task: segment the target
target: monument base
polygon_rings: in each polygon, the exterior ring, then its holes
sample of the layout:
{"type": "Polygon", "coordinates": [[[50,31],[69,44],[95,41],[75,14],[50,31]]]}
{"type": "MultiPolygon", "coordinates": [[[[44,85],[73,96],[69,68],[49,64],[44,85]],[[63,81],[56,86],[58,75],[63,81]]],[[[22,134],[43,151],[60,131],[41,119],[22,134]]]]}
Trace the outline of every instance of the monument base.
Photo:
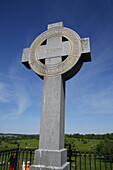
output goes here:
{"type": "Polygon", "coordinates": [[[50,166],[38,165],[34,165],[30,166],[30,170],[70,170],[70,164],[71,163],[67,162],[62,166],[60,167],[50,166]]]}
{"type": "Polygon", "coordinates": [[[61,170],[69,170],[70,166],[69,167],[70,163],[67,162],[67,150],[65,149],[57,150],[53,150],[37,149],[39,150],[35,150],[34,165],[30,166],[30,170],[51,170],[55,169],[58,170],[56,169],[61,170]]]}

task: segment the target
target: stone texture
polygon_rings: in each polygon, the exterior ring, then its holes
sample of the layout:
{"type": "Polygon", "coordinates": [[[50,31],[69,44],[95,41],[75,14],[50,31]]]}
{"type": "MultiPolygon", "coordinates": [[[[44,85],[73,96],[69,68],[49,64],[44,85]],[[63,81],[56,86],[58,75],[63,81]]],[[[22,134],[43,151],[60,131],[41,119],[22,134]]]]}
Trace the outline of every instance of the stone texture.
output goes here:
{"type": "Polygon", "coordinates": [[[63,56],[68,55],[70,48],[69,43],[68,41],[64,42],[62,42],[62,37],[58,37],[60,36],[56,37],[49,38],[49,40],[47,40],[47,45],[44,45],[40,46],[40,48],[38,52],[38,55],[39,59],[53,58],[54,57],[63,56]]]}
{"type": "Polygon", "coordinates": [[[52,166],[60,167],[64,165],[67,161],[67,151],[66,149],[56,150],[58,151],[54,150],[49,150],[39,149],[35,151],[35,155],[34,164],[37,165],[52,166]]]}
{"type": "MultiPolygon", "coordinates": [[[[65,82],[61,75],[57,77],[44,77],[43,89],[42,106],[41,119],[40,128],[40,132],[39,149],[55,150],[59,150],[64,148],[64,129],[65,111],[65,82]]],[[[58,63],[62,61],[62,58],[60,57],[56,57],[58,58],[53,58],[45,59],[45,64],[54,64],[58,63]]],[[[57,40],[58,41],[60,40],[60,36],[57,40]]]]}
{"type": "MultiPolygon", "coordinates": [[[[55,77],[44,77],[43,89],[42,106],[40,129],[39,150],[35,151],[35,155],[34,164],[35,165],[31,166],[31,170],[40,168],[43,169],[69,169],[69,163],[67,163],[67,151],[64,147],[64,140],[65,112],[65,82],[62,76],[62,75],[55,77]]],[[[45,64],[50,65],[62,62],[62,58],[60,55],[54,58],[50,57],[45,59],[45,64]]],[[[46,42],[52,47],[57,44],[62,41],[62,37],[54,37],[56,38],[51,38],[46,42]]]]}
{"type": "Polygon", "coordinates": [[[81,50],[83,62],[86,62],[91,61],[91,53],[90,46],[90,42],[89,38],[82,38],[81,41],[81,50]]]}
{"type": "Polygon", "coordinates": [[[64,148],[64,131],[65,105],[65,83],[62,77],[62,75],[61,75],[57,77],[49,77],[51,78],[44,77],[43,91],[42,104],[41,122],[40,125],[40,137],[39,148],[42,149],[55,150],[59,150],[64,148]]]}
{"type": "Polygon", "coordinates": [[[30,166],[30,170],[55,170],[53,169],[58,170],[69,170],[70,168],[70,166],[68,162],[66,162],[63,166],[59,167],[52,166],[48,166],[38,165],[34,165],[30,166]]]}
{"type": "Polygon", "coordinates": [[[21,63],[22,62],[29,70],[30,68],[28,60],[30,49],[28,48],[24,48],[23,51],[21,63]]]}
{"type": "Polygon", "coordinates": [[[47,30],[48,29],[50,29],[56,27],[63,27],[63,22],[56,22],[58,23],[48,24],[47,30]]]}

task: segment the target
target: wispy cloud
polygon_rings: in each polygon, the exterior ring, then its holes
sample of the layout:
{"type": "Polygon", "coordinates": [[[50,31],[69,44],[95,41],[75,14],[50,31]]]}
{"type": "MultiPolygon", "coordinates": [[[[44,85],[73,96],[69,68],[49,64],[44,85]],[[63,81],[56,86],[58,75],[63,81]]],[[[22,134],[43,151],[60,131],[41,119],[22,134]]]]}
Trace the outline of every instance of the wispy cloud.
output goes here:
{"type": "Polygon", "coordinates": [[[12,96],[13,98],[11,91],[10,85],[5,83],[6,82],[0,82],[0,102],[3,103],[7,103],[12,101],[12,96]]]}
{"type": "Polygon", "coordinates": [[[113,89],[112,85],[111,87],[101,90],[100,93],[97,89],[97,92],[93,93],[84,95],[82,99],[81,99],[83,104],[82,106],[84,111],[87,113],[104,114],[113,114],[113,94],[111,94],[113,90],[113,89]]]}
{"type": "Polygon", "coordinates": [[[109,114],[113,114],[113,82],[111,85],[105,88],[93,89],[89,88],[89,90],[88,91],[88,87],[81,88],[77,88],[75,94],[76,94],[74,99],[74,96],[73,98],[71,93],[71,98],[68,99],[70,104],[67,105],[67,107],[69,107],[71,113],[70,114],[74,115],[75,113],[80,114],[109,114]]]}
{"type": "Polygon", "coordinates": [[[20,114],[24,113],[24,112],[29,106],[31,102],[30,99],[28,92],[27,92],[25,84],[26,83],[25,79],[23,82],[23,78],[20,74],[19,76],[19,64],[20,63],[16,62],[18,64],[13,64],[13,63],[10,65],[9,72],[8,74],[4,76],[2,75],[0,82],[0,103],[3,103],[7,105],[5,106],[8,106],[7,110],[8,110],[7,112],[3,110],[0,111],[1,116],[0,117],[1,120],[8,119],[13,119],[17,118],[20,114]],[[12,109],[11,107],[12,105],[12,109]]]}
{"type": "MultiPolygon", "coordinates": [[[[0,102],[4,103],[4,104],[8,105],[9,111],[8,109],[7,113],[3,114],[3,116],[1,116],[1,120],[8,119],[6,118],[10,119],[15,118],[19,115],[23,113],[24,113],[24,111],[28,108],[30,104],[30,100],[25,88],[21,86],[23,85],[19,84],[16,84],[18,83],[12,84],[12,83],[7,85],[3,85],[3,83],[1,83],[0,86],[1,87],[0,90],[0,102]],[[11,108],[10,110],[11,106],[13,106],[12,110],[11,108]],[[13,86],[13,88],[10,87],[13,86]]],[[[2,109],[2,113],[4,112],[2,109]]]]}
{"type": "Polygon", "coordinates": [[[30,99],[28,93],[24,87],[21,86],[23,85],[16,85],[15,88],[15,97],[17,104],[18,110],[16,114],[21,114],[23,112],[29,107],[30,103],[30,99]]]}

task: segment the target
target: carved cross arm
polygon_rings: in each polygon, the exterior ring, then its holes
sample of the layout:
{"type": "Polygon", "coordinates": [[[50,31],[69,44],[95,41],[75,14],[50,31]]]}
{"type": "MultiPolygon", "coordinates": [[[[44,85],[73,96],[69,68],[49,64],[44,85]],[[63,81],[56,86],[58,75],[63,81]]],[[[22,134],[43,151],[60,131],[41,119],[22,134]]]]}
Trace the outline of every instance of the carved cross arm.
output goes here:
{"type": "Polygon", "coordinates": [[[91,53],[90,46],[90,42],[89,38],[82,38],[81,41],[81,54],[83,61],[83,62],[87,62],[91,61],[91,53]]]}

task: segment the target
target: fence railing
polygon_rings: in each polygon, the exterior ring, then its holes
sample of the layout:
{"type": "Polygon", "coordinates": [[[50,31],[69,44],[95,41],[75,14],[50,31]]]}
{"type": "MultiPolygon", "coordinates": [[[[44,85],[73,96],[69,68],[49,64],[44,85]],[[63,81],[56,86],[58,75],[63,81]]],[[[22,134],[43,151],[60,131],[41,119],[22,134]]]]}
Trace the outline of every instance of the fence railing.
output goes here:
{"type": "Polygon", "coordinates": [[[79,151],[72,151],[71,148],[68,152],[68,160],[70,163],[70,170],[112,170],[113,166],[113,153],[107,153],[99,152],[95,152],[79,151]]]}
{"type": "MultiPolygon", "coordinates": [[[[11,163],[16,165],[14,165],[14,170],[21,170],[22,164],[24,160],[26,166],[28,160],[29,162],[30,160],[30,165],[32,165],[34,161],[34,153],[35,149],[23,148],[18,148],[20,147],[13,149],[1,150],[0,153],[0,170],[9,170],[10,168],[10,161],[9,163],[11,156],[14,156],[15,154],[15,161],[11,163]]],[[[13,166],[12,165],[12,170],[13,170],[13,166]]]]}
{"type": "MultiPolygon", "coordinates": [[[[70,162],[70,170],[112,170],[113,166],[113,153],[104,153],[79,151],[72,151],[70,147],[68,151],[67,158],[68,162],[70,162]]],[[[9,160],[11,156],[15,154],[16,156],[15,166],[14,170],[21,170],[21,167],[24,160],[26,165],[27,161],[30,161],[30,165],[32,165],[34,161],[34,153],[35,149],[24,148],[26,149],[20,148],[19,147],[14,149],[4,150],[0,151],[0,170],[9,170],[10,168],[9,160]]]]}

